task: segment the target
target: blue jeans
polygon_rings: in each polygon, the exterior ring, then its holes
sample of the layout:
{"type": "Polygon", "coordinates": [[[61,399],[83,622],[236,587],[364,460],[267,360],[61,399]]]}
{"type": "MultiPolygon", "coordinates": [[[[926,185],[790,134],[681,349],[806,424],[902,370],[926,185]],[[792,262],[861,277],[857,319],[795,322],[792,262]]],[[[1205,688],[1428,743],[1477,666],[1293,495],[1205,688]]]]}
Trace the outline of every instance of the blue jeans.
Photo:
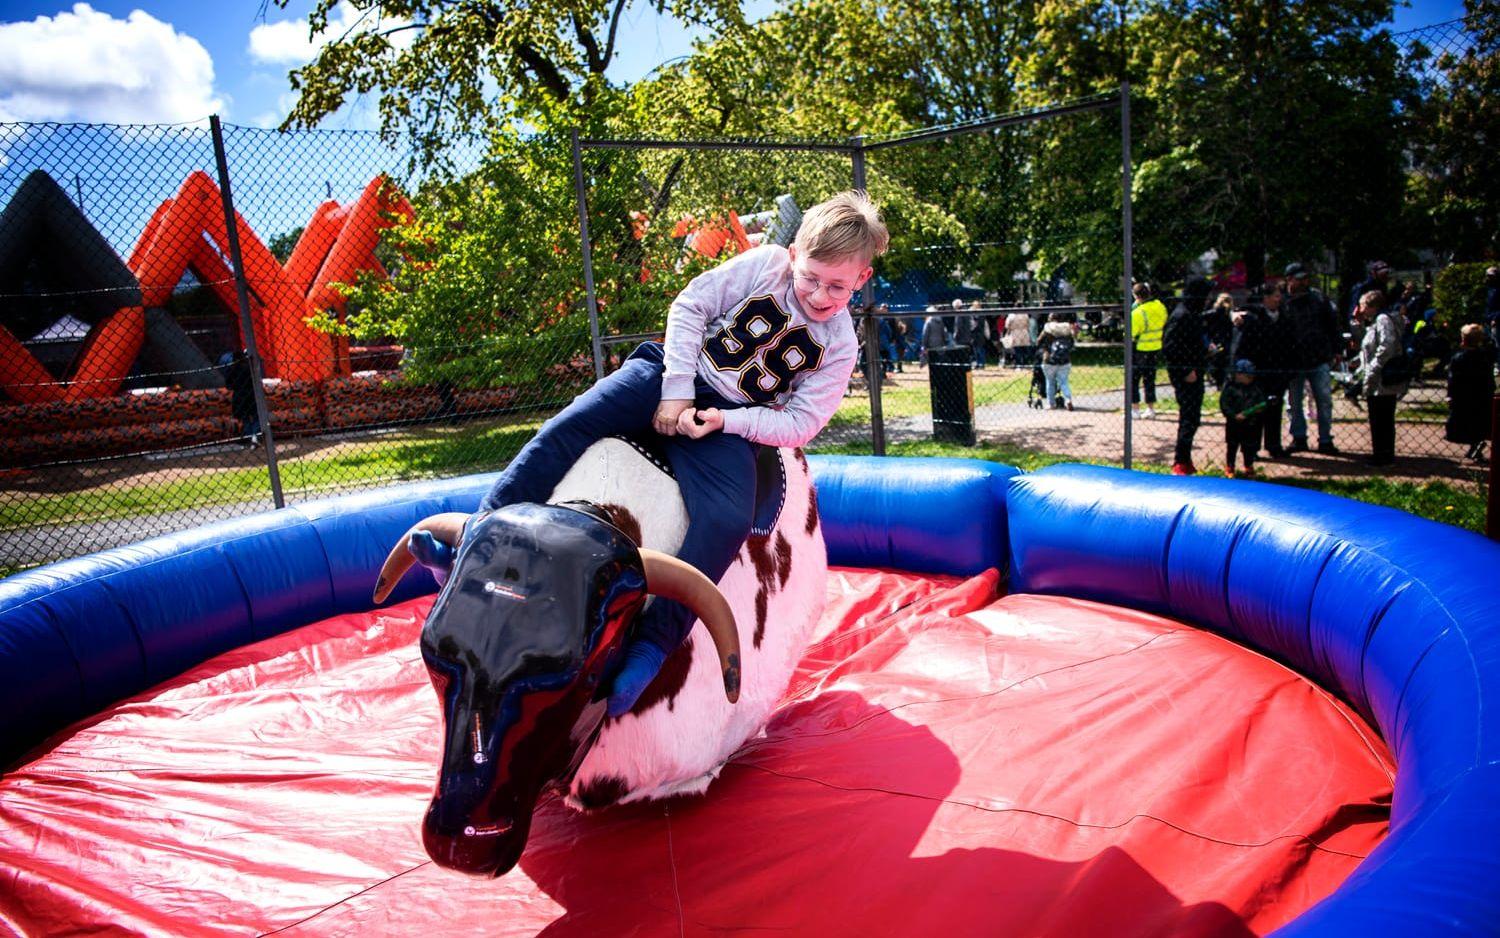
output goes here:
{"type": "Polygon", "coordinates": [[[1065,401],[1071,402],[1073,396],[1069,383],[1071,364],[1042,364],[1042,369],[1045,382],[1045,398],[1047,407],[1053,407],[1058,394],[1061,393],[1065,401]]]}
{"type": "MultiPolygon", "coordinates": [[[[587,448],[607,436],[651,432],[652,419],[661,399],[664,352],[660,343],[648,342],[638,347],[617,371],[605,377],[547,422],[510,463],[480,506],[484,510],[517,503],[545,503],[558,483],[587,448]]],[[[756,486],[755,445],[741,436],[717,432],[697,440],[682,436],[657,437],[677,480],[690,522],[678,556],[717,583],[738,553],[752,527],[756,486]]],[[[686,638],[695,616],[679,603],[658,599],[640,618],[638,635],[669,654],[686,638]]],[[[699,378],[695,406],[732,409],[744,406],[723,399],[699,378]]]]}
{"type": "Polygon", "coordinates": [[[1288,393],[1288,407],[1290,411],[1289,432],[1294,440],[1306,441],[1308,430],[1303,403],[1304,382],[1310,382],[1312,386],[1318,424],[1318,445],[1327,446],[1333,443],[1331,426],[1333,401],[1329,363],[1324,363],[1313,368],[1293,373],[1288,393]]]}

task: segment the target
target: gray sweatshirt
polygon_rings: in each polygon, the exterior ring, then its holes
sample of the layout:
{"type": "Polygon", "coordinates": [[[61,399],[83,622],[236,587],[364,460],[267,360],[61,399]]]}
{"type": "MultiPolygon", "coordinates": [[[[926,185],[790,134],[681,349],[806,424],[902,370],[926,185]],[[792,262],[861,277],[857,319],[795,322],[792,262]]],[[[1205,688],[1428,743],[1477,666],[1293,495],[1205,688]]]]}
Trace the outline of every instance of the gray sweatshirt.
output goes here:
{"type": "Polygon", "coordinates": [[[1401,336],[1405,326],[1398,314],[1384,309],[1369,326],[1361,342],[1359,372],[1365,396],[1406,395],[1409,383],[1385,384],[1382,374],[1385,364],[1403,352],[1401,336]]]}
{"type": "Polygon", "coordinates": [[[724,431],[770,446],[803,446],[829,422],[842,400],[858,358],[858,344],[848,310],[842,310],[826,323],[809,320],[795,297],[789,252],[779,245],[763,245],[738,255],[693,279],[672,303],[667,320],[662,400],[692,400],[695,376],[701,376],[717,393],[732,401],[760,405],[724,411],[724,431]]]}

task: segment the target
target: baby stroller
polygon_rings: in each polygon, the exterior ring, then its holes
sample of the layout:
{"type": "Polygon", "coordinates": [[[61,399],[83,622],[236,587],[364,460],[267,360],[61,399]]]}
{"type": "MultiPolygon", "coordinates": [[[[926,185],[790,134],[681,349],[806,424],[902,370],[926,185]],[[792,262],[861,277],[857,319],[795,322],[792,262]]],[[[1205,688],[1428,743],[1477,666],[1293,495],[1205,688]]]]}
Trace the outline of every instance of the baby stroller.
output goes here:
{"type": "Polygon", "coordinates": [[[1028,406],[1035,409],[1043,408],[1046,396],[1045,378],[1040,362],[1033,364],[1031,371],[1031,379],[1027,397],[1028,406]]]}

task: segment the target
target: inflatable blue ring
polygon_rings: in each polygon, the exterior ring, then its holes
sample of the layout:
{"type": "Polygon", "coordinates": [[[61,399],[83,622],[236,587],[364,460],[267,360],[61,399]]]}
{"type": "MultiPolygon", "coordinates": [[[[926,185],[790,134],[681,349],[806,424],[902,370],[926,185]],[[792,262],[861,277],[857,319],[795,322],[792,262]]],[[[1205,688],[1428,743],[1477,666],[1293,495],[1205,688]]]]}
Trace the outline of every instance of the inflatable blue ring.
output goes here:
{"type": "MultiPolygon", "coordinates": [[[[995,566],[1007,569],[1010,591],[1065,594],[1164,614],[1206,627],[1285,662],[1349,702],[1384,735],[1398,764],[1390,835],[1335,892],[1279,931],[1279,935],[1500,934],[1500,603],[1495,599],[1500,547],[1473,534],[1391,510],[1292,488],[1208,479],[1179,479],[1087,466],[1056,466],[1034,473],[968,460],[815,457],[812,461],[832,563],[964,574],[995,566]]],[[[356,495],[228,522],[62,563],[0,581],[0,758],[9,763],[51,732],[229,649],[326,617],[370,608],[371,579],[389,545],[416,520],[438,511],[471,510],[493,477],[475,476],[356,495]]],[[[424,572],[409,576],[393,596],[398,602],[434,588],[424,572]]]]}

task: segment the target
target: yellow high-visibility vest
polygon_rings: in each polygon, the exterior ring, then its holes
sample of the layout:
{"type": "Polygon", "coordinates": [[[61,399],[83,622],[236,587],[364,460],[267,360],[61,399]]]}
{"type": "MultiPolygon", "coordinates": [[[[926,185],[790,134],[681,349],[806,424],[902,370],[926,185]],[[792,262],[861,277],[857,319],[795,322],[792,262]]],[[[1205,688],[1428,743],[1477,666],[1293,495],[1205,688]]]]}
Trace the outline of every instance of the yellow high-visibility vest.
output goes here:
{"type": "Polygon", "coordinates": [[[1162,347],[1164,327],[1168,317],[1168,312],[1164,304],[1158,299],[1152,299],[1133,307],[1131,317],[1131,332],[1135,349],[1142,351],[1159,351],[1162,347]]]}

